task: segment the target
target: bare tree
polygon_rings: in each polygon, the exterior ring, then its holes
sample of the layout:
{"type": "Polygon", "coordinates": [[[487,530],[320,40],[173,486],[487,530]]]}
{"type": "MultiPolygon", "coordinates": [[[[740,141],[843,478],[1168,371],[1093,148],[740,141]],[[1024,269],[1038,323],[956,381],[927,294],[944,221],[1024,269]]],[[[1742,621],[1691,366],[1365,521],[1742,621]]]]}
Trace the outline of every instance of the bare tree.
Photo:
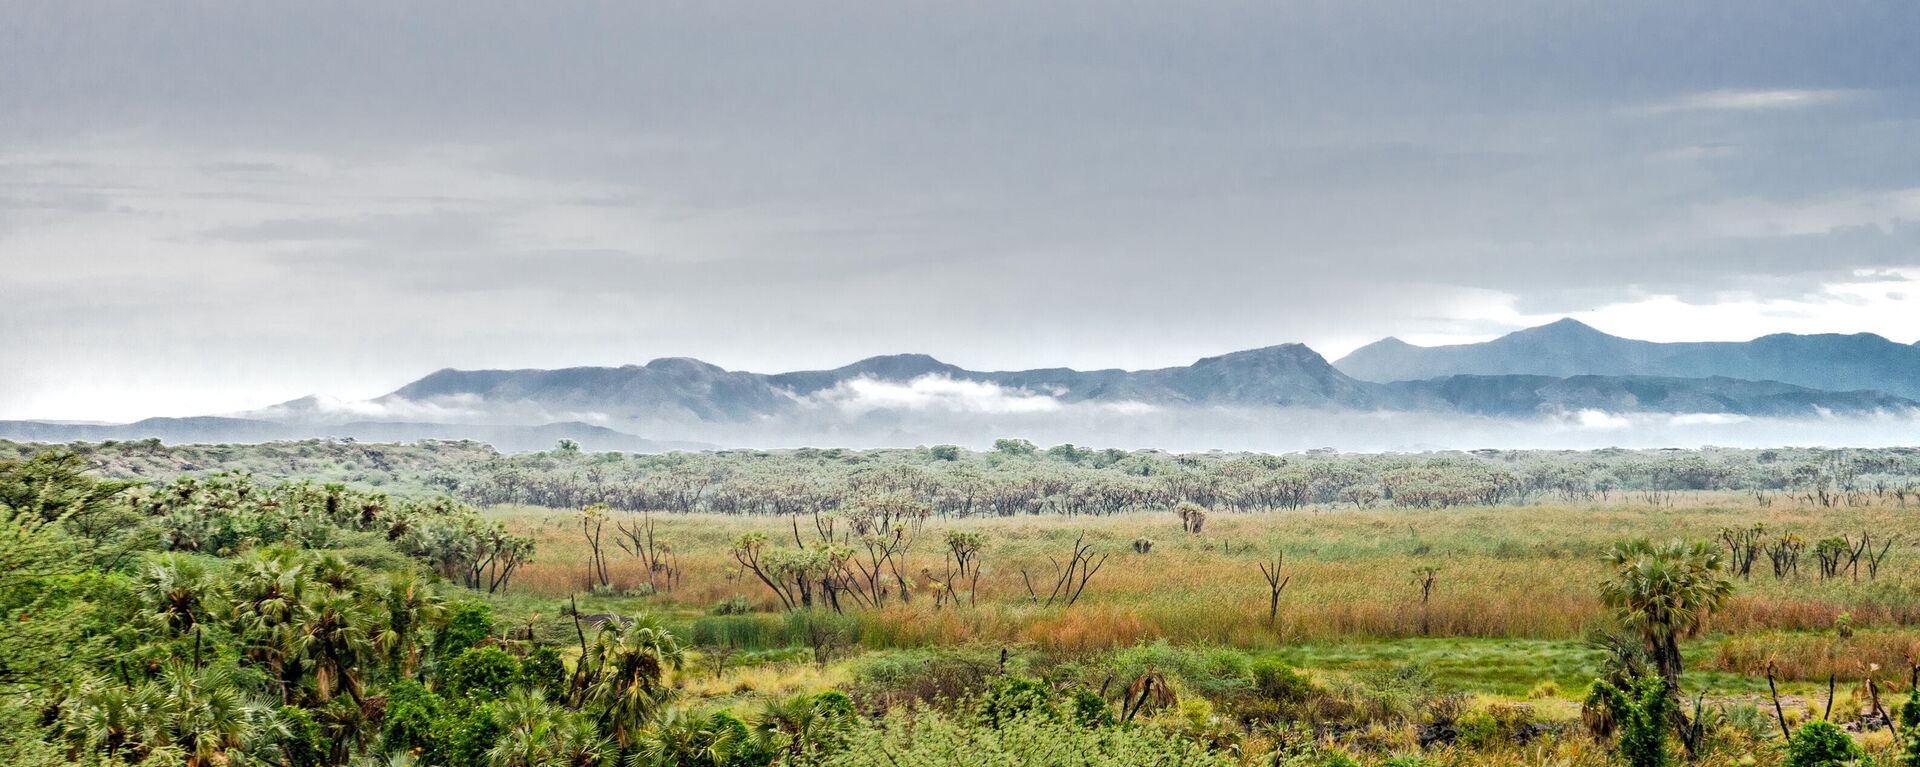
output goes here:
{"type": "Polygon", "coordinates": [[[1277,613],[1279,598],[1282,592],[1290,582],[1291,574],[1283,575],[1284,559],[1284,552],[1277,552],[1270,567],[1266,562],[1259,563],[1260,570],[1269,587],[1269,616],[1267,621],[1269,626],[1274,625],[1277,619],[1277,613]]]}
{"type": "Polygon", "coordinates": [[[655,521],[650,512],[642,512],[637,522],[630,523],[624,519],[616,521],[617,545],[631,556],[638,558],[647,576],[649,585],[658,590],[671,590],[677,577],[677,569],[670,564],[671,548],[656,535],[655,521]]]}
{"type": "MultiPolygon", "coordinates": [[[[945,539],[947,545],[944,574],[936,580],[936,608],[950,601],[957,607],[961,600],[959,585],[963,583],[967,586],[966,597],[970,605],[977,604],[977,586],[981,571],[981,555],[985,543],[984,538],[981,534],[949,530],[945,539]]],[[[933,580],[930,573],[924,570],[923,574],[933,580]]]]}
{"type": "Polygon", "coordinates": [[[1766,530],[1764,524],[1756,524],[1751,527],[1743,529],[1727,528],[1721,530],[1720,537],[1729,550],[1728,570],[1745,580],[1750,578],[1751,569],[1760,554],[1766,530]]]}
{"type": "MultiPolygon", "coordinates": [[[[1092,545],[1084,543],[1083,536],[1075,539],[1067,561],[1063,563],[1049,554],[1049,559],[1055,569],[1054,584],[1044,604],[1049,607],[1057,601],[1063,601],[1064,606],[1071,607],[1077,600],[1087,585],[1109,557],[1106,553],[1096,554],[1092,545]]],[[[1027,571],[1023,567],[1021,574],[1030,597],[1039,600],[1027,571]]]]}
{"type": "Polygon", "coordinates": [[[581,523],[583,536],[589,548],[590,557],[587,566],[587,584],[590,590],[596,586],[603,589],[610,586],[610,580],[603,548],[603,529],[607,519],[607,506],[603,504],[595,504],[584,507],[578,515],[581,523]]]}
{"type": "Polygon", "coordinates": [[[1424,636],[1430,632],[1429,602],[1437,581],[1438,567],[1429,565],[1416,568],[1412,573],[1414,578],[1413,583],[1419,587],[1421,592],[1420,608],[1421,612],[1421,632],[1424,636]]]}

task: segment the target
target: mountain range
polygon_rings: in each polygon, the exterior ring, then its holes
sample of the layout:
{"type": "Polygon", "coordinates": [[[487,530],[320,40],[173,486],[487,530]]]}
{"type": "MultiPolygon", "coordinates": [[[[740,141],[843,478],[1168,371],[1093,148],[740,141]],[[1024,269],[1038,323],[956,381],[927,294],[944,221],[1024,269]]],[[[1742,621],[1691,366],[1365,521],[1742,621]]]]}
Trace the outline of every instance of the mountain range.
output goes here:
{"type": "Polygon", "coordinates": [[[919,354],[882,355],[832,369],[767,374],[729,370],[691,358],[662,358],[642,365],[510,370],[439,370],[373,400],[343,403],[311,396],[231,417],[156,419],[119,425],[0,421],[0,438],[51,441],[158,437],[166,441],[237,442],[328,436],[384,441],[472,437],[508,450],[543,448],[569,438],[595,449],[644,452],[699,446],[684,440],[718,424],[750,436],[759,428],[829,436],[854,423],[885,429],[887,415],[938,409],[950,416],[1002,419],[1033,413],[1081,413],[1104,419],[1187,409],[1410,413],[1513,419],[1584,413],[1780,418],[1920,412],[1920,345],[1902,345],[1874,335],[1770,335],[1746,342],[1658,343],[1615,337],[1570,319],[1477,343],[1423,348],[1389,337],[1332,362],[1302,344],[1285,344],[1203,358],[1189,365],[1155,369],[974,371],[919,354]]]}
{"type": "Polygon", "coordinates": [[[1901,344],[1873,334],[1768,335],[1746,342],[1659,343],[1612,336],[1570,318],[1546,325],[1519,331],[1482,343],[1421,347],[1391,337],[1360,348],[1334,363],[1342,372],[1361,380],[1376,382],[1404,381],[1456,375],[1613,376],[1716,377],[1779,382],[1828,391],[1877,390],[1907,398],[1920,399],[1920,344],[1901,344]]]}

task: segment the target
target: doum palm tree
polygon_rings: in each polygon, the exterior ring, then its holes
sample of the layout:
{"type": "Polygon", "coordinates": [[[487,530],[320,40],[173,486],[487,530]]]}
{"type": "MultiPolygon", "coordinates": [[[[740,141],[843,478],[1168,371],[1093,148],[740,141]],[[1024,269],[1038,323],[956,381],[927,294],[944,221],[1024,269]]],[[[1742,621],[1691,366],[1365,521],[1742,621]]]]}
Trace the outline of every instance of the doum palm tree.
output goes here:
{"type": "Polygon", "coordinates": [[[1606,555],[1614,573],[1601,587],[1602,598],[1624,626],[1643,640],[1659,673],[1676,689],[1683,666],[1679,642],[1700,633],[1708,616],[1723,605],[1733,590],[1733,583],[1722,575],[1722,560],[1718,549],[1703,542],[1656,544],[1644,539],[1617,544],[1606,555]]]}
{"type": "MultiPolygon", "coordinates": [[[[1679,707],[1679,680],[1684,666],[1679,641],[1699,634],[1712,612],[1723,606],[1733,590],[1733,582],[1724,576],[1719,549],[1703,542],[1685,543],[1677,541],[1659,544],[1643,539],[1616,544],[1606,555],[1613,573],[1601,586],[1601,596],[1625,629],[1635,634],[1646,647],[1657,672],[1665,681],[1676,723],[1683,733],[1689,729],[1685,714],[1679,707]]],[[[1686,738],[1686,744],[1691,752],[1693,740],[1686,738]]]]}

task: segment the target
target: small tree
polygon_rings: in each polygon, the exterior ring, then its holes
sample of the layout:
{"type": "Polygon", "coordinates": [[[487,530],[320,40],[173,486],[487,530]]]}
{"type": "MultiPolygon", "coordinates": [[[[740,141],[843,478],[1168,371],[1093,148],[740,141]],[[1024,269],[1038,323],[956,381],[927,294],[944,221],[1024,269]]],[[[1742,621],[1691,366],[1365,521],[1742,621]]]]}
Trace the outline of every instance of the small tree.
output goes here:
{"type": "Polygon", "coordinates": [[[1629,767],[1669,767],[1671,759],[1667,751],[1665,733],[1673,711],[1673,700],[1665,680],[1655,674],[1636,681],[1629,693],[1603,680],[1596,680],[1589,691],[1588,708],[1603,709],[1610,715],[1612,727],[1619,733],[1616,748],[1621,761],[1629,767]]]}
{"type": "Polygon", "coordinates": [[[1277,553],[1270,567],[1266,562],[1259,563],[1260,570],[1269,587],[1269,615],[1267,621],[1269,626],[1274,625],[1277,619],[1277,611],[1280,594],[1290,582],[1291,575],[1283,575],[1284,552],[1277,553]]]}
{"type": "Polygon", "coordinates": [[[1421,566],[1412,571],[1413,583],[1419,587],[1421,593],[1420,600],[1421,625],[1420,630],[1423,635],[1430,633],[1430,627],[1429,604],[1431,595],[1437,583],[1438,566],[1421,566]]]}
{"type": "Polygon", "coordinates": [[[1910,694],[1908,700],[1899,707],[1899,719],[1900,729],[1904,734],[1904,739],[1901,744],[1901,757],[1899,763],[1899,767],[1920,767],[1920,688],[1916,688],[1910,694]]]}
{"type": "Polygon", "coordinates": [[[1830,722],[1822,720],[1816,720],[1803,725],[1795,731],[1788,744],[1784,766],[1789,767],[1842,767],[1852,763],[1863,755],[1862,749],[1845,732],[1830,722]]]}
{"type": "Polygon", "coordinates": [[[583,537],[589,548],[589,559],[587,563],[587,584],[591,588],[596,585],[601,588],[610,587],[610,579],[603,549],[603,529],[608,517],[608,507],[603,504],[593,504],[582,509],[578,516],[582,526],[583,537]]]}

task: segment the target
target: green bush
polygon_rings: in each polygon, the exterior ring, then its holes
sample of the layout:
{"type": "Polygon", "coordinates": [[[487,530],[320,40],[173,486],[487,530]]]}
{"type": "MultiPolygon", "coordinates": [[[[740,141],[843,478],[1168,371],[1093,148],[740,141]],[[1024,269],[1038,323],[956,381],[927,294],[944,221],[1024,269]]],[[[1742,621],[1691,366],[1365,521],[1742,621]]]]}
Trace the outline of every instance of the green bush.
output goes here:
{"type": "Polygon", "coordinates": [[[442,657],[454,656],[493,635],[494,627],[491,605],[483,602],[462,602],[452,606],[446,626],[440,633],[435,644],[435,652],[442,657]]]}
{"type": "Polygon", "coordinates": [[[1138,765],[1179,765],[1183,767],[1236,767],[1241,763],[1234,755],[1172,732],[1147,726],[1089,729],[1050,716],[1029,714],[1005,721],[996,727],[932,711],[911,712],[903,709],[891,712],[882,720],[861,725],[842,750],[827,761],[835,767],[979,767],[983,765],[1017,764],[1026,767],[1134,767],[1138,765]]]}
{"type": "Polygon", "coordinates": [[[1269,722],[1304,718],[1309,702],[1322,692],[1308,676],[1275,659],[1261,659],[1251,665],[1252,685],[1245,693],[1232,699],[1233,709],[1242,720],[1248,722],[1269,722]]]}
{"type": "Polygon", "coordinates": [[[494,717],[494,704],[475,705],[460,716],[444,716],[433,723],[428,745],[421,754],[421,763],[448,767],[484,767],[488,764],[487,753],[504,732],[494,717]]]}
{"type": "Polygon", "coordinates": [[[1474,749],[1484,749],[1500,741],[1502,735],[1501,728],[1492,715],[1484,711],[1472,711],[1455,721],[1455,735],[1459,743],[1474,749]]]}
{"type": "Polygon", "coordinates": [[[416,681],[403,680],[388,688],[386,709],[381,727],[381,743],[383,751],[391,753],[419,748],[424,750],[432,744],[432,725],[444,716],[445,706],[440,697],[416,681]]]}
{"type": "Polygon", "coordinates": [[[1060,714],[1055,704],[1053,691],[1044,681],[1009,675],[996,678],[989,683],[987,692],[980,702],[980,712],[984,720],[991,726],[998,726],[1021,716],[1037,716],[1056,719],[1060,714]]]}
{"type": "Polygon", "coordinates": [[[1250,688],[1253,683],[1252,663],[1246,653],[1230,648],[1211,648],[1199,649],[1174,646],[1163,640],[1123,649],[1115,653],[1111,662],[1113,672],[1118,679],[1129,680],[1151,673],[1157,673],[1179,680],[1189,689],[1211,698],[1231,697],[1250,688]]]}
{"type": "Polygon", "coordinates": [[[1095,728],[1115,725],[1115,715],[1111,705],[1100,696],[1084,688],[1076,687],[1067,694],[1067,701],[1074,722],[1082,727],[1095,728]]]}
{"type": "Polygon", "coordinates": [[[1261,698],[1282,704],[1293,705],[1306,702],[1317,690],[1310,677],[1275,659],[1263,659],[1252,664],[1253,689],[1261,698]]]}
{"type": "Polygon", "coordinates": [[[1633,687],[1632,695],[1602,680],[1596,680],[1589,692],[1589,707],[1605,708],[1618,732],[1617,748],[1620,759],[1629,767],[1667,767],[1670,763],[1666,745],[1666,733],[1673,706],[1665,680],[1656,674],[1641,678],[1633,687]]]}
{"type": "Polygon", "coordinates": [[[559,652],[555,647],[548,645],[540,645],[530,651],[522,663],[522,679],[527,686],[548,690],[551,694],[566,690],[569,681],[567,669],[559,652]]]}
{"type": "Polygon", "coordinates": [[[1827,721],[1817,720],[1806,723],[1795,730],[1788,744],[1784,767],[1842,767],[1858,759],[1863,755],[1861,750],[1844,731],[1827,721]]]}
{"type": "Polygon", "coordinates": [[[497,647],[480,647],[466,650],[446,664],[440,675],[447,696],[479,700],[498,699],[522,679],[522,670],[518,661],[509,654],[497,647]]]}
{"type": "Polygon", "coordinates": [[[989,680],[998,675],[998,657],[988,649],[959,647],[871,652],[861,657],[852,667],[852,691],[865,704],[873,708],[884,709],[909,703],[934,704],[959,701],[984,689],[989,680]]]}
{"type": "Polygon", "coordinates": [[[282,755],[289,767],[323,767],[329,764],[331,755],[330,742],[311,712],[297,707],[281,706],[275,713],[283,730],[278,739],[282,755]]]}

